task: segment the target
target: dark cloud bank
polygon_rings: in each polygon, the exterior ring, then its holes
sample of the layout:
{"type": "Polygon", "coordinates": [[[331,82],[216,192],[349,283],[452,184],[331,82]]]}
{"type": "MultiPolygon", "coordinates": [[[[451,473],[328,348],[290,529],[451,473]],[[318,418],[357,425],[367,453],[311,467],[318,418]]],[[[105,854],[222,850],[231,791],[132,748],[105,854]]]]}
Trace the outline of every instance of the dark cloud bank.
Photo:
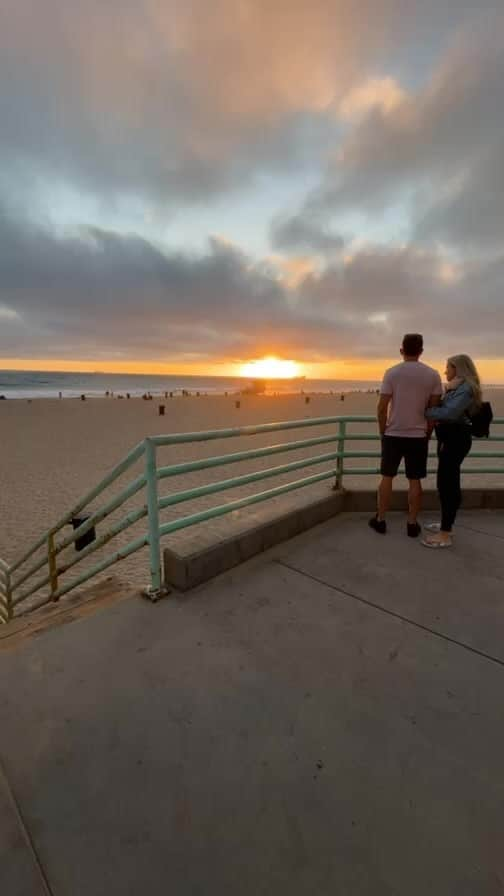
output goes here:
{"type": "Polygon", "coordinates": [[[78,357],[130,357],[162,360],[175,357],[244,357],[258,351],[285,351],[307,360],[354,356],[384,357],[395,351],[403,330],[424,330],[433,353],[467,349],[480,356],[495,357],[500,353],[504,311],[502,303],[504,256],[464,270],[447,268],[443,258],[431,251],[367,249],[326,268],[322,274],[305,276],[295,291],[286,289],[273,267],[255,263],[236,248],[212,240],[205,255],[168,254],[137,236],[125,237],[95,229],[85,231],[78,237],[62,240],[5,215],[0,216],[0,353],[5,356],[78,357]]]}

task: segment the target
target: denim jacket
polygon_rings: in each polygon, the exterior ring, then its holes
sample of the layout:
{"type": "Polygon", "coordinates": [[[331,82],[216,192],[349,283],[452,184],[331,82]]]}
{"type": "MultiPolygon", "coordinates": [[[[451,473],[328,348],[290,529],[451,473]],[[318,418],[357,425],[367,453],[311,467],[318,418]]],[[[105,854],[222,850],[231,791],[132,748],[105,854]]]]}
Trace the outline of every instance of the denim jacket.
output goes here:
{"type": "Polygon", "coordinates": [[[473,393],[471,388],[467,383],[463,382],[456,389],[446,391],[440,406],[427,409],[425,413],[426,418],[438,422],[471,425],[471,420],[467,413],[473,403],[473,393]]]}

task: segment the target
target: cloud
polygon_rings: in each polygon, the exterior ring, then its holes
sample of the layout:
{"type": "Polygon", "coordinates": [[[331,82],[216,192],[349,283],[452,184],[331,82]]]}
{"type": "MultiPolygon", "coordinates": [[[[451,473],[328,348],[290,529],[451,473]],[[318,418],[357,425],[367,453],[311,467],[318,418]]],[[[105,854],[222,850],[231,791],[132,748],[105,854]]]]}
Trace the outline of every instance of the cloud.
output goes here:
{"type": "Polygon", "coordinates": [[[356,120],[337,149],[319,187],[310,194],[299,213],[309,227],[312,219],[321,226],[346,214],[357,212],[372,218],[401,201],[408,210],[411,238],[434,244],[439,241],[465,249],[497,249],[503,246],[504,205],[502,190],[504,179],[504,91],[504,18],[500,16],[489,25],[459,36],[424,86],[407,94],[393,82],[363,82],[362,87],[354,88],[342,102],[343,113],[356,120]]]}
{"type": "MultiPolygon", "coordinates": [[[[412,16],[407,4],[397,4],[396,0],[362,0],[357,10],[351,0],[253,0],[213,0],[176,0],[166,5],[153,0],[68,3],[52,0],[37,5],[31,0],[17,0],[3,9],[0,36],[0,78],[1,162],[24,177],[29,171],[43,177],[58,178],[108,197],[141,194],[160,204],[193,202],[230,189],[239,189],[260,170],[279,171],[298,164],[308,148],[323,155],[324,145],[315,146],[325,119],[333,120],[335,107],[349,115],[370,106],[391,109],[400,88],[389,76],[379,77],[399,44],[407,48],[439,40],[462,23],[472,5],[458,0],[425,0],[412,16]]],[[[482,0],[480,16],[492,4],[482,0]]]]}
{"type": "Polygon", "coordinates": [[[80,184],[80,188],[112,195],[141,193],[161,202],[192,201],[242,184],[244,178],[265,165],[272,169],[294,162],[311,114],[324,109],[334,96],[338,79],[347,82],[355,66],[348,44],[356,44],[347,24],[331,37],[328,30],[339,5],[319,1],[310,10],[306,4],[237,3],[233,0],[176,2],[164,5],[152,0],[125,4],[116,0],[106,4],[92,0],[79,6],[48,0],[39,8],[30,0],[21,0],[3,11],[0,38],[0,106],[2,126],[1,152],[5,163],[80,184]]]}
{"type": "MultiPolygon", "coordinates": [[[[479,357],[496,358],[502,354],[501,332],[504,325],[504,304],[502,300],[502,277],[504,273],[504,253],[489,262],[455,264],[437,251],[408,246],[402,249],[377,247],[369,247],[346,257],[341,264],[328,269],[318,276],[310,276],[299,286],[304,307],[311,308],[318,317],[325,313],[327,319],[343,329],[349,352],[359,357],[383,357],[399,344],[404,332],[424,332],[429,353],[436,355],[465,352],[479,357]]],[[[342,341],[335,339],[339,347],[342,341]]]]}
{"type": "Polygon", "coordinates": [[[223,238],[212,239],[205,253],[170,253],[134,235],[126,236],[93,228],[84,230],[79,237],[62,238],[6,213],[0,216],[0,353],[9,357],[126,358],[157,360],[239,358],[277,352],[301,360],[389,356],[405,331],[423,331],[432,352],[468,352],[484,358],[500,354],[504,315],[501,288],[504,272],[504,254],[490,263],[455,263],[440,252],[412,247],[390,249],[369,247],[342,254],[328,268],[319,269],[298,258],[295,271],[273,259],[258,262],[223,238]]]}
{"type": "Polygon", "coordinates": [[[61,238],[5,213],[0,218],[0,306],[4,320],[0,333],[0,352],[10,356],[20,353],[59,357],[76,352],[93,356],[122,353],[137,357],[174,355],[178,353],[199,352],[208,357],[229,351],[248,341],[247,330],[256,335],[280,324],[285,302],[284,291],[276,280],[234,247],[213,239],[205,255],[167,253],[135,235],[125,236],[93,228],[84,229],[79,237],[61,238]]]}
{"type": "Polygon", "coordinates": [[[414,234],[417,239],[424,242],[439,240],[462,250],[490,252],[501,249],[504,243],[504,133],[501,140],[480,149],[478,155],[453,184],[451,189],[441,192],[440,198],[430,200],[415,224],[414,234]]]}
{"type": "Polygon", "coordinates": [[[309,250],[323,253],[341,249],[345,243],[342,236],[332,232],[323,222],[319,224],[315,220],[311,220],[302,216],[294,215],[290,216],[280,215],[272,223],[270,237],[273,248],[286,251],[309,250]]]}
{"type": "Polygon", "coordinates": [[[310,274],[316,273],[319,267],[316,261],[312,256],[304,255],[300,255],[289,257],[278,255],[273,255],[269,257],[271,263],[280,273],[280,280],[287,286],[289,290],[293,290],[310,274]]]}
{"type": "MultiPolygon", "coordinates": [[[[427,0],[413,9],[394,0],[363,0],[358,7],[349,0],[242,0],[175,0],[167,5],[154,0],[88,0],[84,5],[18,0],[3,11],[0,39],[0,353],[67,357],[240,357],[275,351],[310,359],[363,354],[372,357],[387,355],[406,329],[423,329],[435,349],[499,355],[503,322],[501,284],[504,271],[504,91],[504,19],[484,0],[477,11],[469,0],[427,0]],[[205,250],[176,251],[163,241],[172,237],[166,224],[184,205],[197,216],[201,202],[209,219],[232,189],[252,202],[256,185],[271,185],[270,242],[276,256],[260,259],[257,234],[251,234],[256,253],[213,237],[205,250]],[[143,238],[118,220],[129,202],[155,221],[143,238]],[[400,205],[401,243],[394,242],[386,223],[400,205]],[[370,222],[382,240],[379,247],[360,231],[360,222],[370,222]],[[64,195],[71,198],[73,234],[65,231],[64,195]],[[115,223],[104,226],[98,209],[116,209],[115,223]]],[[[247,229],[247,207],[235,204],[237,228],[247,229]]]]}
{"type": "Polygon", "coordinates": [[[408,98],[405,91],[392,76],[383,78],[372,78],[362,84],[354,87],[343,98],[339,104],[338,111],[339,115],[343,120],[352,122],[360,120],[376,108],[386,115],[399,107],[408,98]]]}

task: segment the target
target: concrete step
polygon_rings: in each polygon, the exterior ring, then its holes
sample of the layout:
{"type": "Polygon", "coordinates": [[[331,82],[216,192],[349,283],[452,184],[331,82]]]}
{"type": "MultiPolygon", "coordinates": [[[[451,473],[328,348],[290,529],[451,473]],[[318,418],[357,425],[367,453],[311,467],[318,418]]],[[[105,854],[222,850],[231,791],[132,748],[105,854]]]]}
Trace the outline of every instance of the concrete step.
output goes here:
{"type": "Polygon", "coordinates": [[[79,589],[62,598],[59,602],[48,604],[34,611],[28,611],[24,614],[16,617],[7,624],[0,626],[0,651],[16,648],[24,640],[39,634],[48,629],[82,619],[110,605],[128,598],[140,596],[138,589],[133,588],[116,576],[110,576],[90,587],[79,589]]]}

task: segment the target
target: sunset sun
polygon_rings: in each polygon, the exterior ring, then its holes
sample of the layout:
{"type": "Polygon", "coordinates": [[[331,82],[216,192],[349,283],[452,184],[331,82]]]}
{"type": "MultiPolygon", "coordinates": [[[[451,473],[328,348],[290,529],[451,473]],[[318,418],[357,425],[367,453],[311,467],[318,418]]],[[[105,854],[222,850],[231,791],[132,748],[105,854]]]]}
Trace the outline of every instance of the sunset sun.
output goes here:
{"type": "Polygon", "coordinates": [[[240,369],[240,375],[246,377],[268,379],[290,379],[301,375],[301,367],[297,362],[290,360],[282,360],[273,356],[269,356],[264,358],[249,362],[242,365],[240,369]]]}

